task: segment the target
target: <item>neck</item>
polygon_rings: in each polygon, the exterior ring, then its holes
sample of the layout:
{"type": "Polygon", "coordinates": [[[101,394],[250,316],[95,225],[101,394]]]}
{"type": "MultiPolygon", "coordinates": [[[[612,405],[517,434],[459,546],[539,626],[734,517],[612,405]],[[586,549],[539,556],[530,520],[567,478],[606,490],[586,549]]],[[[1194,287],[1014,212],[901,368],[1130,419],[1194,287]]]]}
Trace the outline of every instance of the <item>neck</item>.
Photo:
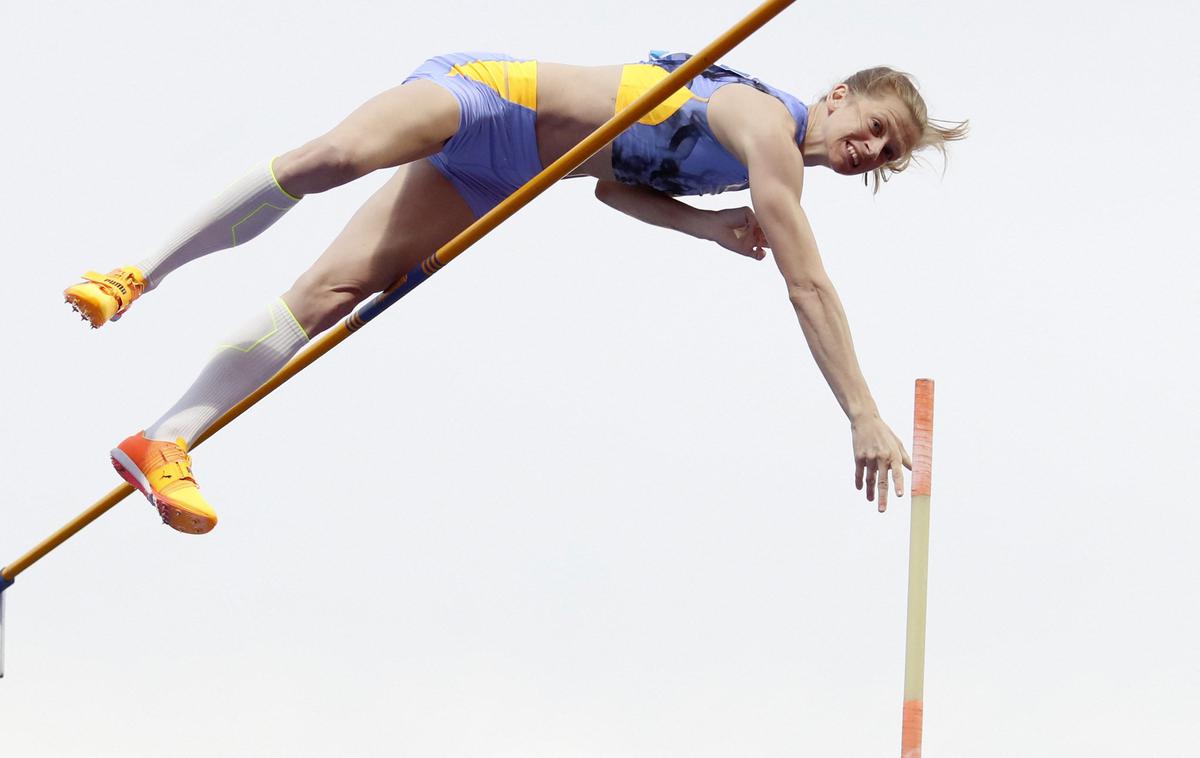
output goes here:
{"type": "Polygon", "coordinates": [[[808,123],[801,149],[804,166],[820,166],[829,167],[829,157],[824,136],[827,117],[827,111],[824,100],[808,107],[808,123]]]}

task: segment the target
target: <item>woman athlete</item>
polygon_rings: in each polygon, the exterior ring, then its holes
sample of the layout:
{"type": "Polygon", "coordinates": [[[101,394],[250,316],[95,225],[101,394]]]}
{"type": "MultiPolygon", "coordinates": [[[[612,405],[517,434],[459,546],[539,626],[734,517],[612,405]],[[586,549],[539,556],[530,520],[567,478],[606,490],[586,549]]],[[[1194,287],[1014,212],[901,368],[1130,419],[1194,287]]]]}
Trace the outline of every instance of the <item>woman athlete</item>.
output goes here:
{"type": "MultiPolygon", "coordinates": [[[[115,468],[157,507],[166,524],[185,533],[207,533],[218,517],[199,492],[187,450],[205,429],[284,366],[313,337],[348,315],[363,298],[386,288],[685,61],[686,55],[657,56],[633,65],[582,67],[482,53],[457,53],[430,59],[401,84],[366,102],[328,133],[253,170],[219,195],[155,255],[103,275],[91,271],[63,294],[94,328],[121,317],[135,300],[184,263],[256,237],[306,195],[326,191],[382,168],[398,170],[359,210],[323,254],[290,288],[225,339],[188,391],[160,418],[110,451],[115,468]]],[[[912,467],[906,450],[880,416],[857,362],[845,313],[824,268],[800,199],[806,166],[823,166],[845,175],[874,174],[875,185],[908,166],[913,151],[965,137],[966,123],[934,122],[908,76],[886,68],[865,69],[839,84],[813,106],[743,73],[713,65],[578,168],[572,176],[592,176],[601,202],[643,221],[711,241],[742,255],[762,259],[769,244],[813,356],[851,424],[856,486],[885,509],[891,475],[897,495],[903,495],[903,466],[912,467]],[[707,212],[679,201],[674,196],[718,193],[750,187],[752,207],[707,212]]]]}

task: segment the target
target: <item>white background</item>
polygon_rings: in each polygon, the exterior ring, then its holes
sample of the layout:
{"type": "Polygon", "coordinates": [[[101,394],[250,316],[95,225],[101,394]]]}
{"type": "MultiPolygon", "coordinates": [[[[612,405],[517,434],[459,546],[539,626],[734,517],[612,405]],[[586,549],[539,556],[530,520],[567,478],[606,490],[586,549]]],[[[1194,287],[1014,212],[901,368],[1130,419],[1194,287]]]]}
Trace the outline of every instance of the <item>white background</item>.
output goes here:
{"type": "MultiPolygon", "coordinates": [[[[899,752],[909,500],[882,516],[853,489],[848,426],[809,356],[775,268],[623,217],[593,201],[590,181],[558,185],[397,306],[196,451],[196,473],[223,521],[203,539],[169,531],[142,498],[131,498],[21,576],[8,594],[8,675],[0,684],[0,754],[7,758],[141,756],[869,756],[899,752]]],[[[1200,751],[1196,361],[1197,330],[1197,12],[1193,2],[847,2],[797,4],[725,60],[809,101],[855,69],[886,62],[918,74],[934,116],[972,119],[974,133],[942,162],[899,176],[875,198],[855,180],[809,170],[804,202],[851,320],[862,365],[886,419],[908,439],[914,377],[938,380],[926,704],[927,756],[1186,756],[1200,751]]],[[[245,168],[317,135],[435,53],[485,49],[588,65],[640,60],[650,48],[697,50],[751,9],[741,2],[587,2],[35,2],[4,0],[0,17],[0,157],[6,341],[2,367],[0,560],[10,562],[117,484],[106,450],[156,418],[185,388],[221,336],[291,284],[384,175],[308,199],[262,238],[179,271],[119,323],[91,333],[60,300],[79,272],[135,262],[245,168]]],[[[744,195],[703,199],[706,208],[744,204],[744,195]]]]}

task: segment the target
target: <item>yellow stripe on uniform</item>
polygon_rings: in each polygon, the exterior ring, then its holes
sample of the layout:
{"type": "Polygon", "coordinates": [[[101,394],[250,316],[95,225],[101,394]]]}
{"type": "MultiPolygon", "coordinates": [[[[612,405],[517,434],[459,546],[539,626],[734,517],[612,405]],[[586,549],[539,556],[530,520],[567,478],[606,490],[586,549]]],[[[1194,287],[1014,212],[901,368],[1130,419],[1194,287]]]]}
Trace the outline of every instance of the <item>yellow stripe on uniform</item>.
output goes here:
{"type": "MultiPolygon", "coordinates": [[[[623,67],[622,76],[617,97],[616,112],[622,111],[653,86],[668,76],[668,72],[658,66],[646,64],[631,64],[623,67]]],[[[638,123],[650,125],[656,125],[668,119],[691,99],[706,100],[696,95],[685,87],[678,90],[640,119],[638,123]]]]}
{"type": "Polygon", "coordinates": [[[455,65],[449,72],[450,76],[459,75],[485,84],[498,92],[501,96],[505,96],[505,89],[504,62],[498,61],[473,61],[469,63],[455,65]]]}
{"type": "Polygon", "coordinates": [[[522,61],[520,62],[507,62],[507,70],[509,91],[506,97],[512,102],[535,111],[537,110],[537,61],[522,61]]]}
{"type": "Polygon", "coordinates": [[[450,70],[449,75],[459,75],[484,84],[490,87],[506,100],[530,109],[536,111],[537,107],[537,61],[510,62],[506,61],[474,61],[469,63],[456,65],[450,70]]]}

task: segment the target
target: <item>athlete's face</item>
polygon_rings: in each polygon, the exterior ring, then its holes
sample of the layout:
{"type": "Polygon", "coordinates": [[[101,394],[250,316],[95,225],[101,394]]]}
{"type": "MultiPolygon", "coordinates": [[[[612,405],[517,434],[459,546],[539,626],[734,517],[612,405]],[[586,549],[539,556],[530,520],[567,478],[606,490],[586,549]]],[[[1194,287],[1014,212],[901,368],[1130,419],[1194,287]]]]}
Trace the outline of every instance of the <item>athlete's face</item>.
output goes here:
{"type": "Polygon", "coordinates": [[[826,147],[830,167],[838,173],[851,175],[867,173],[907,154],[918,139],[919,133],[905,105],[896,95],[890,93],[881,97],[858,97],[849,94],[844,85],[838,85],[827,98],[826,105],[829,110],[825,127],[826,147]]]}

